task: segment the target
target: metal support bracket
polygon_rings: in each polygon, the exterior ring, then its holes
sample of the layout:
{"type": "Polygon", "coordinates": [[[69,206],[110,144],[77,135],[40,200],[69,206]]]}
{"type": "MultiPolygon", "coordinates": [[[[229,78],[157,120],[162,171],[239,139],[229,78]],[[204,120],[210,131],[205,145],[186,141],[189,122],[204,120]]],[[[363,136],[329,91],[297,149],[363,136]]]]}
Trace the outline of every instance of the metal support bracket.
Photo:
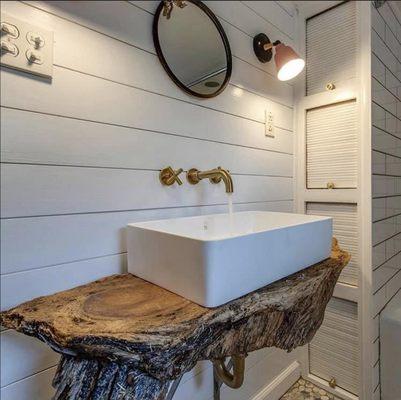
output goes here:
{"type": "Polygon", "coordinates": [[[230,359],[226,366],[224,359],[216,360],[213,361],[214,394],[214,400],[220,400],[220,389],[223,383],[232,388],[237,389],[242,386],[244,379],[245,365],[245,361],[246,355],[233,355],[230,359]]]}

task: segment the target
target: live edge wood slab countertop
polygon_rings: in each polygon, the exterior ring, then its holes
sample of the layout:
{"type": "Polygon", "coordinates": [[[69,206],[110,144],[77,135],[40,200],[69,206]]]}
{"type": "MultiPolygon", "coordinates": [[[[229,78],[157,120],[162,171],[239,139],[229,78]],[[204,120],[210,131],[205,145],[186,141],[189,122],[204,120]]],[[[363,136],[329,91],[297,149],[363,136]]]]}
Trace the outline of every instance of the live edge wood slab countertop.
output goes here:
{"type": "Polygon", "coordinates": [[[243,355],[258,349],[272,346],[289,351],[310,341],[322,323],[326,306],[331,296],[340,273],[350,259],[349,254],[341,250],[334,238],[331,258],[217,308],[205,308],[130,274],[112,276],[72,289],[26,302],[0,315],[2,325],[40,339],[62,355],[53,384],[56,390],[55,399],[87,399],[95,400],[118,399],[143,400],[164,399],[171,381],[193,368],[198,360],[217,359],[234,355],[243,355]]]}

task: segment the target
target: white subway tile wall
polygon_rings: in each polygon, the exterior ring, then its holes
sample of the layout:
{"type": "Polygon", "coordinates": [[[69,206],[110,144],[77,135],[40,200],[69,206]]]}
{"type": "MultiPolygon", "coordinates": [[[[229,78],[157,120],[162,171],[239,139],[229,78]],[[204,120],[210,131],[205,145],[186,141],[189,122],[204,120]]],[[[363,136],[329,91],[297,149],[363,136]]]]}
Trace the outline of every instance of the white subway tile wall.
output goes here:
{"type": "Polygon", "coordinates": [[[380,346],[380,336],[379,317],[380,313],[391,299],[401,288],[401,22],[394,11],[391,2],[387,2],[377,9],[372,6],[372,167],[373,201],[372,205],[373,219],[373,284],[374,310],[373,314],[374,322],[374,336],[373,340],[374,364],[373,374],[374,382],[374,399],[380,399],[380,376],[379,372],[380,346]]]}

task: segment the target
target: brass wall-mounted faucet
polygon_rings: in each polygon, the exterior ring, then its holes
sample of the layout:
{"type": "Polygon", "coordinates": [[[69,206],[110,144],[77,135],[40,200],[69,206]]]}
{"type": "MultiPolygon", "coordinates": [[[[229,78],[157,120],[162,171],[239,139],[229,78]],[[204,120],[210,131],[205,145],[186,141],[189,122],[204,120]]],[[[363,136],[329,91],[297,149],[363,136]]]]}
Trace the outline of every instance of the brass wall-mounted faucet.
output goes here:
{"type": "Polygon", "coordinates": [[[187,179],[190,184],[195,184],[199,183],[203,179],[208,178],[211,183],[215,184],[220,183],[222,179],[225,185],[226,193],[233,193],[234,189],[233,186],[233,182],[230,173],[226,170],[220,167],[214,169],[206,171],[200,171],[194,168],[190,169],[187,173],[187,179]]]}

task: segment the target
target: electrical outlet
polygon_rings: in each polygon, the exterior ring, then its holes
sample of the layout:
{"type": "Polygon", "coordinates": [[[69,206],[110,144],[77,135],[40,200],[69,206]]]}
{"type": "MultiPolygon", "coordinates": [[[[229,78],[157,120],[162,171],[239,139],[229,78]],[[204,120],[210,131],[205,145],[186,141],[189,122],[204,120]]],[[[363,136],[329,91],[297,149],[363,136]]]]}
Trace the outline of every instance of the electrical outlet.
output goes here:
{"type": "Polygon", "coordinates": [[[53,32],[51,32],[6,14],[1,14],[1,65],[20,70],[51,79],[53,70],[53,32]]]}
{"type": "Polygon", "coordinates": [[[274,138],[274,120],[273,113],[269,111],[269,113],[266,109],[265,114],[265,136],[268,137],[274,138]]]}

